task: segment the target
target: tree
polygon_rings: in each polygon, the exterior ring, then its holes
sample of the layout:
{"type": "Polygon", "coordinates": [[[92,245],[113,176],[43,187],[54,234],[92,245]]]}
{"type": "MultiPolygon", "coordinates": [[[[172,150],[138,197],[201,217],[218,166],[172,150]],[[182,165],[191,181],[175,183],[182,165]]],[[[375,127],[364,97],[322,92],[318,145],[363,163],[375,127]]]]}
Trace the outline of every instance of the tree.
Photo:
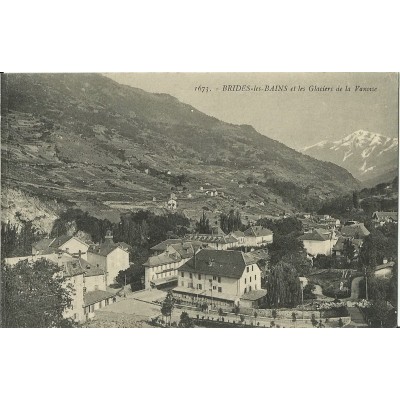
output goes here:
{"type": "Polygon", "coordinates": [[[198,233],[205,234],[210,234],[212,231],[208,217],[207,219],[204,210],[202,216],[199,221],[200,222],[196,222],[196,230],[198,233]]]}
{"type": "Polygon", "coordinates": [[[297,316],[295,312],[292,312],[292,321],[295,325],[296,324],[297,316]]]}
{"type": "Polygon", "coordinates": [[[189,316],[187,312],[183,311],[181,314],[180,319],[178,326],[182,328],[190,328],[194,327],[193,321],[192,320],[189,316]]]}
{"type": "Polygon", "coordinates": [[[377,300],[373,302],[373,303],[370,310],[372,319],[379,322],[380,326],[381,327],[385,326],[389,316],[390,309],[386,301],[382,300],[377,300]]]}
{"type": "Polygon", "coordinates": [[[296,307],[301,301],[301,286],[298,274],[293,266],[283,263],[281,263],[273,268],[268,278],[267,287],[267,302],[268,306],[273,308],[290,307],[296,307]]]}
{"type": "Polygon", "coordinates": [[[354,191],[352,196],[353,206],[356,209],[360,208],[359,207],[359,193],[356,191],[354,191]]]}
{"type": "Polygon", "coordinates": [[[35,328],[58,327],[72,327],[75,325],[72,320],[64,318],[64,311],[70,306],[74,292],[73,287],[62,273],[62,268],[56,264],[45,259],[41,259],[34,262],[30,262],[26,260],[21,261],[14,266],[10,266],[2,263],[1,268],[1,327],[22,327],[35,328]]]}
{"type": "Polygon", "coordinates": [[[344,242],[343,249],[343,254],[346,259],[347,263],[349,263],[354,259],[355,251],[355,247],[350,239],[346,239],[344,242]]]}
{"type": "Polygon", "coordinates": [[[291,256],[296,257],[298,256],[300,252],[304,251],[304,247],[303,242],[298,239],[297,234],[294,232],[286,235],[274,234],[274,242],[268,245],[268,249],[270,257],[271,264],[276,264],[282,261],[284,257],[287,259],[291,256]]]}
{"type": "Polygon", "coordinates": [[[236,230],[240,230],[241,229],[243,224],[242,224],[240,212],[238,210],[234,211],[235,210],[231,209],[228,214],[222,213],[221,212],[220,219],[220,226],[223,231],[228,233],[236,230]]]}
{"type": "Polygon", "coordinates": [[[162,315],[166,318],[166,323],[168,320],[169,317],[169,324],[171,323],[171,319],[172,311],[174,307],[175,299],[174,299],[172,291],[170,290],[167,294],[167,295],[161,306],[161,311],[162,315]]]}

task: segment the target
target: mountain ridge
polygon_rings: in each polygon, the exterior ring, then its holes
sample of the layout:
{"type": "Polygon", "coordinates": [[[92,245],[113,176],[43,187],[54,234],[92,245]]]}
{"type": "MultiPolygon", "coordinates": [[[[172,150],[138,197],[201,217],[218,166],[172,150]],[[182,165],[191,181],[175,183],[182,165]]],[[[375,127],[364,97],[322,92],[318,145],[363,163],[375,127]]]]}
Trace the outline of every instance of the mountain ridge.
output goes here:
{"type": "Polygon", "coordinates": [[[386,173],[390,175],[385,178],[392,178],[393,171],[397,169],[397,164],[398,138],[391,138],[379,133],[372,132],[361,129],[346,135],[343,138],[335,141],[324,140],[310,146],[303,148],[302,152],[321,160],[333,162],[345,168],[361,181],[369,183],[379,183],[386,173]]]}
{"type": "Polygon", "coordinates": [[[108,202],[146,203],[156,196],[157,202],[168,199],[171,192],[185,186],[185,195],[190,192],[195,199],[191,201],[181,199],[182,206],[198,209],[207,204],[216,209],[250,202],[248,213],[275,213],[291,209],[312,199],[322,199],[360,187],[358,182],[346,170],[331,163],[317,161],[257,132],[252,126],[230,124],[211,117],[167,94],[156,94],[117,83],[109,78],[95,74],[12,74],[2,78],[2,125],[2,183],[19,186],[37,193],[44,191],[53,196],[82,205],[98,202],[102,207],[108,202]],[[210,201],[197,194],[199,187],[207,184],[218,188],[226,194],[225,198],[210,201]],[[186,175],[185,185],[175,185],[179,175],[186,175]],[[290,200],[286,199],[285,191],[291,191],[290,200]]]}

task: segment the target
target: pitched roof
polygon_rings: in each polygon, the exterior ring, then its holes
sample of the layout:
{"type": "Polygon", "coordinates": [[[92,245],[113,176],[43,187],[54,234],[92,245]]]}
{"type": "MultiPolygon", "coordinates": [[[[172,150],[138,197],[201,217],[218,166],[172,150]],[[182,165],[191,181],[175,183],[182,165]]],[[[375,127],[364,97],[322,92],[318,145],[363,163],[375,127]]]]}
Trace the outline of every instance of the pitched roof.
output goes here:
{"type": "Polygon", "coordinates": [[[347,238],[343,237],[339,237],[332,249],[338,251],[343,251],[344,247],[344,244],[346,240],[350,240],[353,245],[354,245],[355,249],[359,249],[362,245],[363,243],[363,239],[347,238]]]}
{"type": "Polygon", "coordinates": [[[165,251],[166,249],[169,245],[182,242],[182,239],[178,239],[168,239],[152,247],[151,246],[151,250],[156,251],[165,251]]]}
{"type": "Polygon", "coordinates": [[[106,241],[98,245],[94,245],[90,246],[89,251],[90,252],[105,257],[113,251],[118,248],[119,248],[127,252],[129,251],[130,247],[129,245],[123,242],[116,243],[107,241],[106,241]]]}
{"type": "Polygon", "coordinates": [[[311,232],[309,232],[304,234],[299,237],[300,240],[323,241],[330,240],[332,236],[331,237],[332,233],[328,231],[321,229],[315,229],[311,232]]]}
{"type": "Polygon", "coordinates": [[[58,248],[66,243],[71,239],[74,237],[71,235],[63,235],[53,239],[53,240],[49,247],[56,248],[58,248]]]}
{"type": "Polygon", "coordinates": [[[365,228],[364,223],[357,223],[351,225],[345,226],[344,225],[340,233],[344,236],[348,236],[353,237],[357,236],[362,237],[368,236],[370,233],[366,227],[365,228]]]}
{"type": "Polygon", "coordinates": [[[272,235],[273,233],[272,231],[268,229],[258,225],[256,226],[252,226],[245,231],[244,234],[246,236],[253,236],[257,237],[264,236],[272,235]]]}
{"type": "Polygon", "coordinates": [[[172,247],[180,256],[183,259],[192,257],[194,253],[194,250],[193,246],[189,243],[179,243],[177,244],[173,244],[169,247],[172,247]]]}
{"type": "Polygon", "coordinates": [[[219,243],[223,244],[236,243],[237,239],[229,235],[225,235],[203,234],[192,234],[186,236],[187,239],[197,241],[204,243],[219,243]]]}
{"type": "Polygon", "coordinates": [[[142,265],[150,267],[165,265],[173,262],[177,262],[181,260],[182,259],[180,255],[175,253],[171,254],[167,254],[165,251],[164,253],[154,256],[149,257],[147,261],[142,265]]]}
{"type": "Polygon", "coordinates": [[[238,230],[236,231],[231,232],[231,234],[229,234],[237,238],[242,237],[244,237],[245,236],[243,232],[238,230]]]}
{"type": "Polygon", "coordinates": [[[101,301],[115,296],[116,294],[113,292],[104,291],[100,290],[96,290],[94,291],[86,292],[84,295],[84,300],[85,306],[88,306],[97,303],[101,301]]]}
{"type": "Polygon", "coordinates": [[[244,270],[247,265],[254,264],[251,260],[245,258],[243,253],[239,251],[227,250],[214,250],[202,249],[196,256],[192,258],[180,267],[179,268],[180,271],[185,271],[195,273],[200,273],[225,277],[229,277],[239,279],[242,275],[244,270]]]}
{"type": "Polygon", "coordinates": [[[243,300],[248,300],[252,301],[257,300],[261,298],[266,296],[267,292],[267,290],[265,289],[261,289],[259,290],[253,290],[242,295],[241,298],[243,300]]]}
{"type": "Polygon", "coordinates": [[[378,219],[382,219],[391,218],[397,220],[398,218],[398,213],[396,212],[388,212],[376,211],[373,214],[373,218],[375,215],[378,219]]]}
{"type": "Polygon", "coordinates": [[[69,258],[62,262],[66,276],[72,276],[76,275],[83,274],[88,277],[93,276],[104,275],[105,273],[103,269],[99,267],[90,264],[85,260],[81,258],[69,258]]]}

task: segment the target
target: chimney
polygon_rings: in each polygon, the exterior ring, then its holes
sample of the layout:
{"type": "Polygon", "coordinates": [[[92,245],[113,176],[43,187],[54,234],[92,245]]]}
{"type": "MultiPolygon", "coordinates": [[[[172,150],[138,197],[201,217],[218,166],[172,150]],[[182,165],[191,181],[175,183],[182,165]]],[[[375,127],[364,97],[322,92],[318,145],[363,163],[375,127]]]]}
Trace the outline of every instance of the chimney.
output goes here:
{"type": "Polygon", "coordinates": [[[103,242],[108,243],[114,243],[113,240],[113,236],[111,230],[107,230],[105,237],[105,241],[103,242]]]}
{"type": "Polygon", "coordinates": [[[383,264],[387,264],[388,261],[386,257],[384,258],[383,259],[383,264]]]}

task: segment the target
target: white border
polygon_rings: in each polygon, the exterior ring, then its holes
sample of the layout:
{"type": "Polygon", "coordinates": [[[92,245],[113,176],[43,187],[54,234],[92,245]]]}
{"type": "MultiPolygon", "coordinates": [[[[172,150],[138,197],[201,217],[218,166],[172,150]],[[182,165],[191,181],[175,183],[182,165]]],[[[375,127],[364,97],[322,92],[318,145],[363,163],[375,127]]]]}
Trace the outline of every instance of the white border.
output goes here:
{"type": "MultiPolygon", "coordinates": [[[[188,72],[261,71],[265,72],[308,71],[399,71],[398,42],[398,15],[392,3],[384,1],[378,3],[338,1],[330,4],[317,1],[289,2],[284,0],[273,6],[249,0],[245,2],[202,2],[190,3],[186,1],[108,2],[87,2],[71,0],[67,2],[8,2],[2,5],[0,69],[7,72],[63,72],[184,71],[188,72]]],[[[395,330],[160,330],[1,330],[1,397],[6,398],[36,398],[47,399],[68,396],[107,399],[121,396],[219,398],[283,397],[308,398],[316,396],[327,398],[385,398],[394,396],[399,352],[395,330]]]]}

